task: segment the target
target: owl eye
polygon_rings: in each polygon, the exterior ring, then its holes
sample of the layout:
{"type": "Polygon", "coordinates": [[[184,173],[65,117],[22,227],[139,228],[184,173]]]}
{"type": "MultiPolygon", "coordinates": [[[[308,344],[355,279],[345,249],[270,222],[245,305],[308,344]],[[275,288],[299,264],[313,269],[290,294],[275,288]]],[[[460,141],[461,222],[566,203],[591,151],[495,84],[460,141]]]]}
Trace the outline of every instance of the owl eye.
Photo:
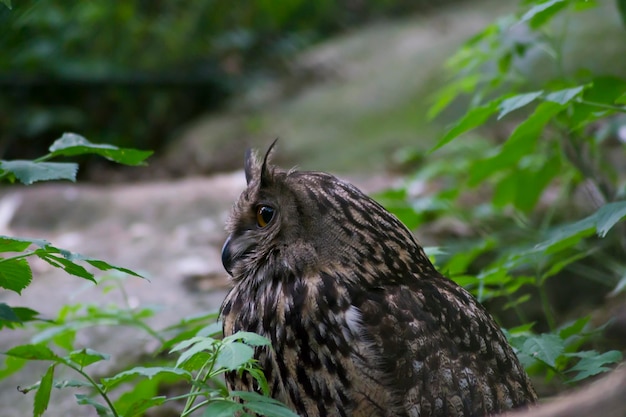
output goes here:
{"type": "Polygon", "coordinates": [[[256,211],[257,225],[262,228],[266,227],[272,220],[276,211],[272,207],[265,205],[258,205],[256,211]]]}

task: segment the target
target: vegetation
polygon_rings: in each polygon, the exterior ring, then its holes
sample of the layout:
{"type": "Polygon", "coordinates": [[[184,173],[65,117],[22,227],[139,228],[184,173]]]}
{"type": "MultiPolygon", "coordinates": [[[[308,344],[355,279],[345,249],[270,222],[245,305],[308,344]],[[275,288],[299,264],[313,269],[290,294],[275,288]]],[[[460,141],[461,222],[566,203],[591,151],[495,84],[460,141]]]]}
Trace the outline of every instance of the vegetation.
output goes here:
{"type": "MultiPolygon", "coordinates": [[[[497,313],[528,372],[571,385],[608,370],[623,357],[620,351],[607,349],[601,338],[602,326],[592,325],[591,316],[578,310],[563,317],[551,299],[550,284],[555,280],[583,278],[599,293],[619,296],[626,288],[625,240],[626,194],[623,154],[615,164],[615,151],[623,152],[626,105],[626,80],[585,71],[567,72],[562,67],[562,40],[567,37],[567,14],[582,12],[597,4],[589,0],[524,0],[518,14],[498,20],[470,39],[450,61],[451,82],[433,99],[433,118],[462,95],[469,95],[470,109],[443,135],[426,164],[406,179],[406,186],[380,195],[388,207],[412,228],[444,218],[458,219],[468,231],[461,244],[446,244],[430,250],[440,269],[472,292],[497,313]],[[553,75],[540,79],[519,71],[518,62],[541,54],[554,65],[553,75]],[[511,132],[495,144],[480,128],[500,122],[511,132]],[[437,189],[426,196],[416,191],[423,182],[436,183],[437,189]]],[[[30,361],[44,361],[50,364],[40,380],[20,390],[34,393],[34,417],[45,414],[53,388],[77,390],[76,403],[94,408],[100,416],[139,416],[152,407],[178,401],[182,417],[202,408],[205,416],[229,416],[241,411],[282,417],[294,414],[262,394],[229,392],[219,378],[225,372],[250,371],[265,394],[269,390],[263,375],[252,358],[253,346],[268,344],[267,340],[247,332],[221,339],[215,312],[186,318],[168,328],[154,328],[148,323],[156,309],[127,303],[119,307],[80,303],[65,306],[54,320],[44,320],[29,306],[11,306],[0,302],[0,331],[5,332],[24,326],[36,332],[29,343],[6,350],[0,379],[19,371],[30,361]],[[158,342],[151,358],[103,378],[95,368],[110,355],[80,344],[76,336],[90,326],[134,326],[158,342]],[[159,386],[183,380],[190,392],[171,396],[162,395],[159,386]],[[58,377],[60,367],[73,371],[72,378],[58,377]]],[[[0,287],[19,294],[33,279],[27,257],[37,257],[75,276],[98,283],[106,291],[124,291],[123,278],[110,272],[97,278],[91,270],[121,272],[140,280],[136,272],[55,247],[47,241],[3,236],[0,240],[0,287]]],[[[141,165],[151,153],[109,145],[97,145],[75,134],[65,134],[51,146],[47,155],[31,160],[0,161],[0,179],[27,184],[39,181],[76,178],[77,164],[49,160],[93,154],[124,164],[141,165]]],[[[406,160],[421,163],[423,157],[409,153],[406,160]]],[[[616,1],[622,16],[626,15],[625,2],[616,1]]],[[[97,17],[106,12],[91,4],[92,12],[97,17]]],[[[167,9],[170,16],[191,11],[167,9]]],[[[116,65],[115,57],[97,65],[116,65]]],[[[55,124],[58,113],[49,113],[55,124]]],[[[121,13],[121,4],[112,9],[121,13]]]]}
{"type": "MultiPolygon", "coordinates": [[[[583,12],[598,5],[590,0],[524,1],[520,14],[500,18],[467,42],[447,63],[452,78],[433,100],[430,116],[434,117],[462,94],[470,94],[470,109],[446,131],[434,148],[428,163],[409,178],[405,187],[381,195],[401,218],[414,226],[445,216],[459,219],[476,239],[463,238],[464,244],[447,245],[435,256],[439,267],[456,281],[472,291],[480,301],[503,310],[500,314],[512,327],[506,332],[528,371],[549,378],[556,376],[565,383],[573,383],[610,369],[609,365],[623,359],[620,351],[596,352],[594,344],[602,346],[599,330],[591,325],[591,315],[558,317],[549,292],[551,280],[561,277],[561,285],[572,285],[578,277],[591,282],[591,292],[616,296],[626,288],[624,224],[619,222],[626,216],[624,157],[626,114],[626,80],[578,69],[574,75],[563,70],[563,42],[567,37],[567,14],[583,12]],[[552,63],[554,75],[544,79],[520,72],[518,63],[531,58],[552,63]],[[494,146],[494,141],[474,132],[481,127],[493,123],[504,124],[511,131],[494,146]],[[411,195],[411,190],[425,181],[435,181],[440,189],[427,195],[411,195]],[[616,163],[615,152],[622,152],[616,163]],[[472,198],[477,192],[485,197],[472,198]]],[[[624,2],[617,2],[622,16],[626,17],[624,2]]],[[[408,159],[422,157],[409,154],[408,159]]]]}

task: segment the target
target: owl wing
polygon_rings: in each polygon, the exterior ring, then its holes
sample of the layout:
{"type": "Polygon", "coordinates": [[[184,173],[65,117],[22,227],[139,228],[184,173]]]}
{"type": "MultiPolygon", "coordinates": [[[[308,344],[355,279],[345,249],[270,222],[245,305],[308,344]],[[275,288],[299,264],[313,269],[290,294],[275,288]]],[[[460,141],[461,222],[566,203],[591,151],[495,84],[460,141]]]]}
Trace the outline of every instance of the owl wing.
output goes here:
{"type": "Polygon", "coordinates": [[[487,414],[520,406],[534,401],[536,395],[523,369],[498,326],[479,303],[466,291],[443,276],[419,279],[409,285],[390,285],[368,288],[352,295],[353,306],[360,312],[360,331],[354,350],[354,359],[360,377],[357,391],[362,393],[361,399],[356,399],[355,415],[359,415],[358,409],[371,409],[373,404],[387,409],[387,415],[432,416],[470,416],[487,414]]]}

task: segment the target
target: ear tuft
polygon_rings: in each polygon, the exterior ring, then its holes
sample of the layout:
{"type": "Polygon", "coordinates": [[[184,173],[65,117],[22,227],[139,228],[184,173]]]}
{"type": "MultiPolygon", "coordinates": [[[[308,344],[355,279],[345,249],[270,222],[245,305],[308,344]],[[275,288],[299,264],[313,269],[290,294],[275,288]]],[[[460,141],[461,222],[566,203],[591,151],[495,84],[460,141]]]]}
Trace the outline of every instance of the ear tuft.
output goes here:
{"type": "Polygon", "coordinates": [[[260,185],[263,186],[267,186],[271,179],[271,172],[269,172],[268,163],[270,155],[273,153],[273,150],[279,138],[276,138],[272,143],[265,154],[261,168],[260,185]]]}
{"type": "Polygon", "coordinates": [[[244,163],[244,167],[246,182],[249,185],[252,180],[259,169],[258,162],[255,152],[250,148],[246,150],[244,163]]]}

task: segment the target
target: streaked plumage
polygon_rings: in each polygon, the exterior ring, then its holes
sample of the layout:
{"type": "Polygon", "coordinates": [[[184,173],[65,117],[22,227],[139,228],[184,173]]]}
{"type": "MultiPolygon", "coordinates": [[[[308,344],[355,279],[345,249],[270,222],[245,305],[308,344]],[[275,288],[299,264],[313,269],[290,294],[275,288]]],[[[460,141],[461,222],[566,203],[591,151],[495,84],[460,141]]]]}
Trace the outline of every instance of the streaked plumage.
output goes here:
{"type": "MultiPolygon", "coordinates": [[[[221,253],[224,265],[233,278],[234,286],[223,303],[221,312],[226,336],[240,330],[256,332],[270,338],[272,349],[258,348],[256,355],[266,374],[272,396],[284,402],[302,416],[421,416],[481,416],[533,403],[536,395],[526,374],[496,323],[481,305],[466,291],[437,272],[409,230],[394,216],[355,187],[326,173],[283,170],[248,153],[245,164],[247,187],[234,207],[227,228],[230,235],[221,253]]],[[[227,378],[230,387],[239,390],[254,390],[251,376],[230,374],[227,378]]]]}

